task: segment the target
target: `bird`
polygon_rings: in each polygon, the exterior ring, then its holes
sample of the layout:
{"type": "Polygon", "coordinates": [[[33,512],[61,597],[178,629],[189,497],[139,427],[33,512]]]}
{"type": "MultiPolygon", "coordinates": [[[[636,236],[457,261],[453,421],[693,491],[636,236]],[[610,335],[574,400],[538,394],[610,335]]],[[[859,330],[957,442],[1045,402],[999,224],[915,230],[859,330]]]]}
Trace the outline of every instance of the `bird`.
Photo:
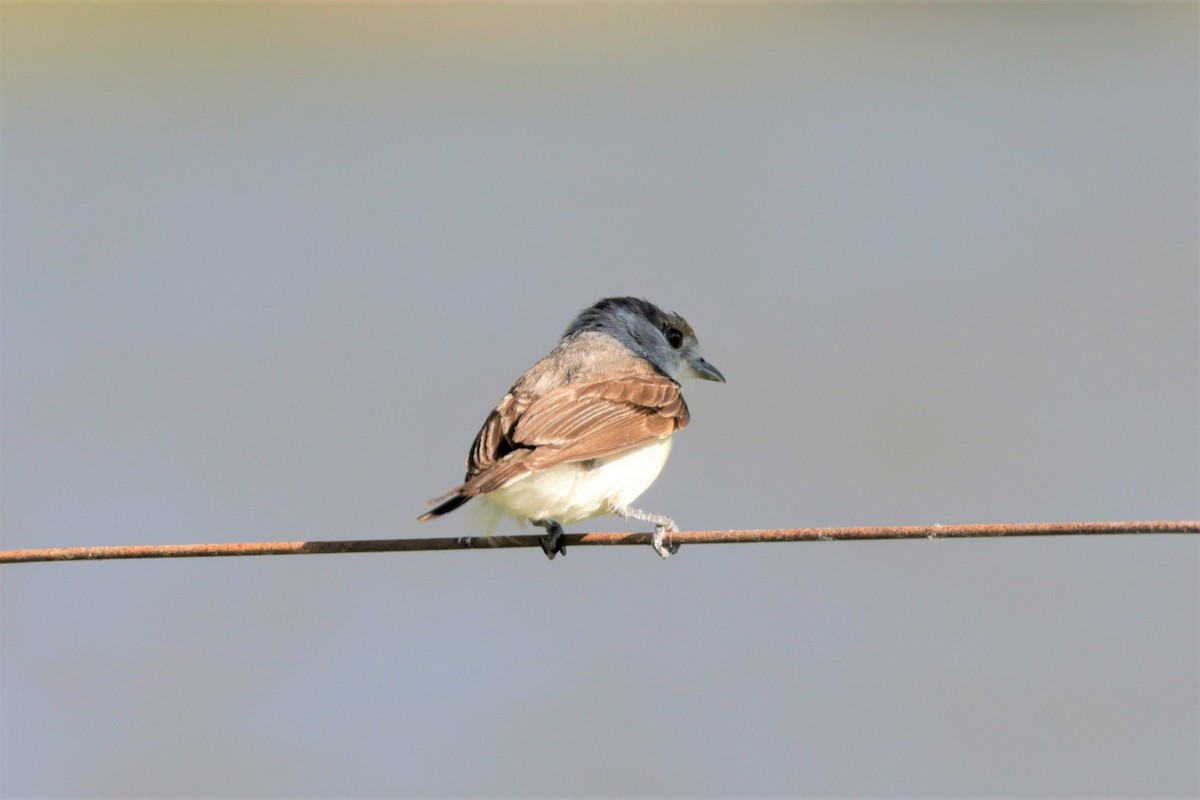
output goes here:
{"type": "Polygon", "coordinates": [[[652,547],[664,559],[678,551],[678,545],[663,544],[667,533],[679,530],[673,518],[632,508],[630,504],[655,481],[669,456],[674,435],[690,423],[689,410],[680,390],[683,384],[696,379],[725,383],[725,375],[701,356],[699,343],[692,327],[680,316],[637,297],[609,297],[595,303],[576,315],[552,351],[520,376],[484,421],[468,453],[463,483],[430,503],[437,505],[417,519],[425,522],[449,513],[475,497],[546,531],[539,541],[548,559],[565,553],[562,527],[608,513],[654,524],[652,547]]]}

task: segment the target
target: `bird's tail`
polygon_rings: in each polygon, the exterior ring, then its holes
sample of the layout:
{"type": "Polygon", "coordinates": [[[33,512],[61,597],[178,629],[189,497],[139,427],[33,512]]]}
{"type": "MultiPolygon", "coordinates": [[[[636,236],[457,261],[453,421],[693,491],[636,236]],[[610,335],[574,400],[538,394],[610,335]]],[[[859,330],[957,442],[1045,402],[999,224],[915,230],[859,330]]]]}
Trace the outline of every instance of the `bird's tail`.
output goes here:
{"type": "Polygon", "coordinates": [[[418,521],[427,521],[448,513],[458,508],[467,502],[470,498],[470,496],[463,494],[461,488],[454,490],[446,495],[431,500],[430,503],[438,503],[437,506],[428,512],[418,517],[418,521]]]}

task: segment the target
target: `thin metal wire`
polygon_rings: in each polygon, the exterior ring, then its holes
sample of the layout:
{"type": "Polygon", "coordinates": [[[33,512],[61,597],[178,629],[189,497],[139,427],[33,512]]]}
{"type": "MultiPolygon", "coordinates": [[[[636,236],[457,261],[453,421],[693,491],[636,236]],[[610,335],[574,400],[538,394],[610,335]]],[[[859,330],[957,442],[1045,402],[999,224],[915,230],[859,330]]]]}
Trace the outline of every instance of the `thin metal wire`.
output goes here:
{"type": "MultiPolygon", "coordinates": [[[[0,563],[126,559],[359,553],[540,547],[540,535],[482,537],[303,541],[80,547],[0,551],[0,563]]],[[[942,539],[1044,536],[1134,534],[1200,534],[1200,521],[1128,521],[1102,522],[948,525],[701,531],[674,532],[667,535],[668,545],[899,539],[942,539]]],[[[562,540],[567,547],[630,545],[650,545],[650,533],[587,533],[563,535],[562,540]]]]}

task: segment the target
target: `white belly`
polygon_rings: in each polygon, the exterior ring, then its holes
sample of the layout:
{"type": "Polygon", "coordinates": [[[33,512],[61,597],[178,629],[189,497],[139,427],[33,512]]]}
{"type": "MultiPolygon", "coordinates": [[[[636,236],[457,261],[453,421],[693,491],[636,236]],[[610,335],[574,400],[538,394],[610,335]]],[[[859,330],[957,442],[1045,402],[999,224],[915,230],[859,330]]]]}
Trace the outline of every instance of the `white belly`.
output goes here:
{"type": "Polygon", "coordinates": [[[627,506],[652,484],[667,461],[672,446],[670,437],[651,442],[600,459],[562,464],[547,470],[526,475],[482,497],[509,514],[529,520],[555,520],[563,524],[569,524],[609,512],[612,506],[627,506]]]}

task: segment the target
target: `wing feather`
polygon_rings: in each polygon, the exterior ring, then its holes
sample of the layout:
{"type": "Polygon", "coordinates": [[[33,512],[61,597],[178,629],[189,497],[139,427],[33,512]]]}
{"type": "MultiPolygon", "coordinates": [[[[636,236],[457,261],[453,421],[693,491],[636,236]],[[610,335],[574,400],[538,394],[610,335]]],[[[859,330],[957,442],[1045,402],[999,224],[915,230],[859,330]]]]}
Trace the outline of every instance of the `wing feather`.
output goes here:
{"type": "Polygon", "coordinates": [[[467,478],[461,490],[468,496],[493,491],[525,473],[547,469],[559,464],[602,457],[657,439],[669,436],[688,424],[690,417],[678,384],[654,371],[565,385],[535,398],[515,387],[493,411],[478,434],[469,456],[467,478]]]}

